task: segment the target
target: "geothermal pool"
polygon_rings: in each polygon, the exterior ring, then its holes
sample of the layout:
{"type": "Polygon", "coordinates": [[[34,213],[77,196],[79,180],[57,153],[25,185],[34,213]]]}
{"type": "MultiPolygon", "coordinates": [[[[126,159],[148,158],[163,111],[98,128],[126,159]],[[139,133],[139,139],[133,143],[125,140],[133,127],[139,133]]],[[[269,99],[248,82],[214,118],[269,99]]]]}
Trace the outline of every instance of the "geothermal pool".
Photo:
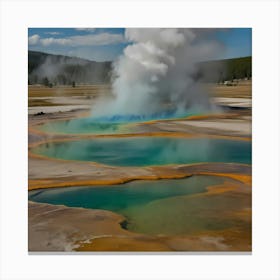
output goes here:
{"type": "Polygon", "coordinates": [[[233,205],[240,205],[240,202],[229,203],[223,198],[214,198],[195,196],[190,195],[206,192],[206,187],[223,183],[224,179],[220,177],[210,176],[194,176],[184,179],[159,180],[153,181],[143,180],[130,182],[122,185],[90,187],[74,187],[29,191],[29,200],[59,205],[65,205],[69,207],[79,207],[95,209],[101,209],[113,211],[124,215],[126,219],[125,228],[132,231],[150,234],[181,234],[194,233],[198,231],[209,230],[219,230],[233,225],[234,221],[230,221],[222,217],[218,212],[228,210],[232,210],[233,205]]]}
{"type": "Polygon", "coordinates": [[[165,114],[153,114],[148,116],[142,115],[116,115],[111,117],[107,117],[93,118],[91,117],[56,121],[48,122],[42,125],[38,126],[38,129],[45,132],[60,134],[120,134],[127,133],[136,132],[135,125],[145,121],[156,120],[164,120],[172,118],[173,119],[191,116],[199,114],[196,112],[190,112],[187,114],[175,115],[174,112],[170,113],[169,115],[167,111],[165,114]]]}
{"type": "Polygon", "coordinates": [[[221,139],[193,138],[167,137],[129,137],[115,138],[111,137],[109,138],[101,138],[59,142],[51,142],[42,144],[31,149],[32,152],[38,154],[53,158],[84,161],[91,161],[114,166],[144,166],[155,165],[178,164],[187,164],[205,162],[218,162],[251,164],[251,141],[237,141],[221,139]]]}
{"type": "Polygon", "coordinates": [[[127,123],[115,122],[93,122],[91,118],[81,118],[79,119],[74,119],[70,120],[62,121],[49,122],[38,127],[41,131],[59,134],[116,134],[127,133],[132,129],[129,129],[127,123]]]}

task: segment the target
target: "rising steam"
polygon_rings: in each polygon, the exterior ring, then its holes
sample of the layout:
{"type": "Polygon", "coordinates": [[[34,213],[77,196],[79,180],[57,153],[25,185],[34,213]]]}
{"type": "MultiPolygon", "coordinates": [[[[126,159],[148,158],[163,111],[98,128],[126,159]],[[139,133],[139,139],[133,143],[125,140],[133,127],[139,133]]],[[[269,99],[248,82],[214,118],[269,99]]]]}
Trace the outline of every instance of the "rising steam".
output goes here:
{"type": "Polygon", "coordinates": [[[222,46],[217,41],[209,39],[209,34],[214,29],[149,29],[126,29],[125,34],[126,39],[131,43],[124,49],[124,53],[119,58],[113,65],[113,88],[114,100],[109,102],[108,100],[99,102],[93,112],[94,116],[108,116],[107,119],[112,120],[125,120],[128,116],[132,119],[162,118],[172,116],[183,116],[194,112],[210,110],[212,105],[209,103],[209,99],[202,85],[203,79],[209,74],[202,71],[198,66],[200,62],[210,60],[222,50],[222,46]]]}

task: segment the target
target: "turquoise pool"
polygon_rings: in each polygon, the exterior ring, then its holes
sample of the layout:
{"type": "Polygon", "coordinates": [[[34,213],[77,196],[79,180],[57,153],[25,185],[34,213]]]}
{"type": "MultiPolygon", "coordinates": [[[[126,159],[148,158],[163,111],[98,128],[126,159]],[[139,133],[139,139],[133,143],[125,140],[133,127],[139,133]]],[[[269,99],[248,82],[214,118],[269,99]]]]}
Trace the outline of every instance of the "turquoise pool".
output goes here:
{"type": "Polygon", "coordinates": [[[228,201],[221,197],[221,199],[208,196],[193,196],[191,195],[205,192],[207,187],[224,183],[224,179],[220,177],[210,176],[193,176],[183,179],[158,180],[154,181],[142,180],[130,182],[122,185],[90,187],[75,187],[51,189],[30,191],[28,200],[59,205],[65,205],[71,207],[80,207],[94,209],[103,209],[113,211],[122,214],[126,218],[125,226],[128,230],[150,234],[181,234],[194,233],[198,231],[209,230],[219,230],[231,226],[234,222],[221,217],[219,213],[229,210],[234,210],[235,205],[240,205],[240,198],[232,196],[234,201],[228,201]]]}
{"type": "Polygon", "coordinates": [[[54,158],[70,160],[91,161],[114,166],[144,166],[155,165],[178,164],[188,164],[204,162],[216,162],[239,163],[251,164],[251,141],[237,141],[221,139],[194,138],[162,137],[133,137],[111,138],[107,138],[85,139],[81,140],[60,142],[53,142],[42,144],[31,149],[32,152],[38,154],[54,158]]]}

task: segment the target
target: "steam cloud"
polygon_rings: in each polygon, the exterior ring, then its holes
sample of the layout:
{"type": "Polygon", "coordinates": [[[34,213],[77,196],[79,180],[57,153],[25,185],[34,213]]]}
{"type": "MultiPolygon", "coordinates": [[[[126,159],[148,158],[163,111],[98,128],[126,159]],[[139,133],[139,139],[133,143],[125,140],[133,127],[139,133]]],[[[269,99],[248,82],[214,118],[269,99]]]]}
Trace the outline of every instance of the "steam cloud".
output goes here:
{"type": "Polygon", "coordinates": [[[125,116],[138,116],[138,118],[160,117],[164,117],[169,114],[174,115],[185,115],[192,111],[210,110],[212,105],[209,103],[209,99],[201,83],[209,73],[202,73],[198,66],[199,62],[210,60],[223,50],[221,43],[210,38],[209,34],[214,29],[150,29],[126,29],[125,34],[126,39],[132,43],[125,48],[123,55],[113,64],[113,93],[115,97],[114,101],[108,103],[108,100],[98,103],[93,112],[94,116],[107,115],[113,116],[111,120],[121,119],[125,116]]]}

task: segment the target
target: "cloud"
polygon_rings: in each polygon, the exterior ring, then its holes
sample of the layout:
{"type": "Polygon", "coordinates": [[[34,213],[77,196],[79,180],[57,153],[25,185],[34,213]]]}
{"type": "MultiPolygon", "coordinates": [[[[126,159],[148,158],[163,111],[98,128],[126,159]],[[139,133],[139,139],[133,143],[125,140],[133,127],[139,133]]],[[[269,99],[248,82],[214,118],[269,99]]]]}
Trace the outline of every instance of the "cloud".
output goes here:
{"type": "Polygon", "coordinates": [[[58,35],[62,33],[60,32],[45,32],[45,34],[54,35],[58,35]]]}
{"type": "Polygon", "coordinates": [[[80,31],[91,32],[95,32],[96,28],[75,28],[75,30],[80,31]]]}
{"type": "Polygon", "coordinates": [[[53,44],[64,45],[69,45],[71,42],[71,40],[64,38],[55,38],[51,37],[49,38],[44,38],[40,39],[40,43],[44,46],[48,46],[53,44]]]}
{"type": "Polygon", "coordinates": [[[94,46],[107,45],[121,43],[125,42],[125,38],[122,34],[100,33],[98,34],[79,35],[60,38],[56,38],[52,37],[46,38],[42,38],[38,35],[37,34],[29,37],[29,44],[33,45],[38,44],[40,44],[44,46],[56,45],[69,46],[94,46]]]}
{"type": "Polygon", "coordinates": [[[35,34],[31,36],[28,38],[28,41],[30,45],[34,45],[38,43],[40,39],[40,36],[37,34],[35,34]]]}

